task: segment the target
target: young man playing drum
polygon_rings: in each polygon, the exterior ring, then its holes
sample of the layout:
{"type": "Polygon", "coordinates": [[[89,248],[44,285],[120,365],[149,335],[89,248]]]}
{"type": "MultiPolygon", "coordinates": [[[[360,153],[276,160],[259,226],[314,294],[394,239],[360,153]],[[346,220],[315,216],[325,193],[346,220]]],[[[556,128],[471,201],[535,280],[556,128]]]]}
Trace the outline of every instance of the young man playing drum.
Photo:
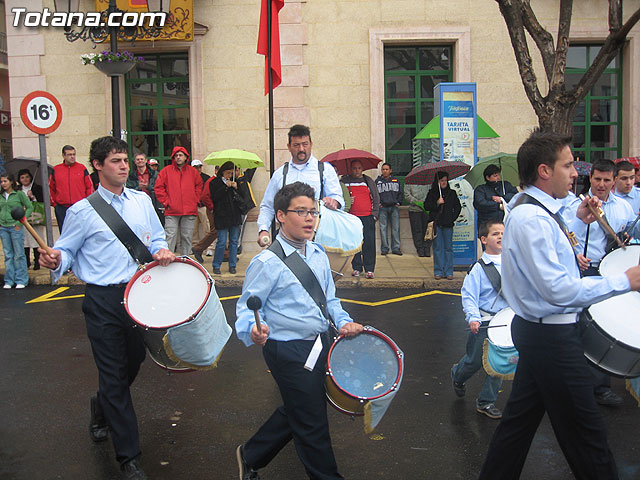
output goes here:
{"type": "MultiPolygon", "coordinates": [[[[325,386],[325,368],[330,339],[325,334],[329,328],[329,322],[292,271],[272,250],[268,248],[253,258],[247,270],[242,294],[237,304],[237,320],[235,325],[238,337],[248,346],[255,344],[263,346],[263,356],[280,391],[283,402],[252,438],[236,449],[241,480],[260,479],[257,470],[266,466],[292,438],[309,478],[341,479],[332,449],[326,409],[325,386]],[[260,301],[256,311],[261,320],[259,330],[255,321],[254,312],[246,305],[250,297],[257,297],[260,301]]],[[[315,208],[314,189],[307,184],[296,182],[282,188],[273,199],[276,217],[281,227],[276,239],[286,256],[299,255],[314,274],[326,298],[326,308],[342,335],[354,336],[362,331],[363,326],[352,321],[335,296],[335,290],[328,259],[322,247],[310,240],[318,212],[315,208]]]]}
{"type": "MultiPolygon", "coordinates": [[[[91,399],[90,437],[95,442],[107,440],[110,431],[123,479],[147,479],[139,463],[140,452],[137,421],[129,389],[146,354],[140,330],[135,328],[122,303],[126,285],[137,269],[137,263],[85,197],[66,212],[64,231],[54,246],[52,255],[41,249],[40,264],[53,270],[54,283],[71,267],[76,276],[87,284],[83,306],[88,334],[99,375],[99,388],[97,396],[91,399]]],[[[109,136],[93,140],[90,150],[90,157],[94,170],[98,172],[100,183],[97,191],[104,201],[111,205],[161,265],[167,265],[175,259],[175,255],[167,249],[164,232],[149,196],[142,192],[125,188],[129,170],[127,142],[109,136]]]]}
{"type": "MultiPolygon", "coordinates": [[[[516,314],[511,327],[513,341],[520,355],[510,397],[492,439],[480,476],[481,480],[513,480],[519,478],[532,441],[543,416],[547,413],[557,439],[575,477],[579,479],[617,479],[618,475],[614,459],[608,445],[604,421],[594,398],[591,376],[580,337],[578,314],[586,306],[632,290],[640,290],[640,266],[635,266],[622,273],[606,277],[580,277],[573,240],[561,213],[562,203],[577,176],[570,147],[571,138],[548,132],[534,131],[519,149],[517,157],[520,181],[525,190],[512,203],[511,212],[506,219],[502,258],[502,286],[505,299],[516,314]]],[[[598,208],[600,201],[596,198],[582,200],[576,211],[577,221],[591,222],[595,220],[588,207],[598,208]]]]}
{"type": "MultiPolygon", "coordinates": [[[[470,330],[466,346],[466,354],[458,363],[453,365],[451,372],[453,388],[458,397],[463,397],[466,391],[465,382],[473,375],[482,368],[483,345],[488,333],[486,327],[491,317],[504,308],[508,306],[504,299],[495,288],[500,280],[502,241],[504,230],[504,224],[499,220],[494,219],[482,223],[479,228],[479,234],[481,242],[485,250],[480,260],[473,265],[465,279],[461,291],[463,308],[470,330]]],[[[500,419],[503,413],[494,405],[502,382],[501,377],[494,377],[487,374],[483,386],[476,402],[476,408],[478,412],[484,414],[493,419],[500,419]]]]}

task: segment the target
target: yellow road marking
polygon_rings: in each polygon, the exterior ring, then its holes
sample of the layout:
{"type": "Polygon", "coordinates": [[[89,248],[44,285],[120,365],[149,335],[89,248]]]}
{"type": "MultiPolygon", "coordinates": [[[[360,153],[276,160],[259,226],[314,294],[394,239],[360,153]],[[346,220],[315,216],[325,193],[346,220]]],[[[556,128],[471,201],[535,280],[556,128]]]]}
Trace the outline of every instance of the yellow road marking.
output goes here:
{"type": "Polygon", "coordinates": [[[59,297],[55,296],[69,289],[71,287],[60,287],[48,293],[36,298],[26,302],[27,304],[43,302],[80,298],[84,297],[84,294],[59,297]]]}

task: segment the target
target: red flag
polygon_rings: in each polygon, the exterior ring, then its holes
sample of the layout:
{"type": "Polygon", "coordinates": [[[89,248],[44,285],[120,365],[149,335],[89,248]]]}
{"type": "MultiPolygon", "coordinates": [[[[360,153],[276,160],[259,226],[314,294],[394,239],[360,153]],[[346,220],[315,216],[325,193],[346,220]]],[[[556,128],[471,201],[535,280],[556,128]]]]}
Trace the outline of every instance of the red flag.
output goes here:
{"type": "MultiPolygon", "coordinates": [[[[280,47],[279,28],[278,13],[284,5],[284,0],[271,0],[272,9],[271,38],[271,56],[272,54],[271,66],[273,81],[273,87],[274,89],[281,84],[281,68],[280,47]]],[[[262,0],[258,40],[257,49],[257,53],[265,56],[265,95],[269,94],[269,82],[268,77],[269,73],[268,42],[268,33],[267,2],[270,0],[262,0]]]]}

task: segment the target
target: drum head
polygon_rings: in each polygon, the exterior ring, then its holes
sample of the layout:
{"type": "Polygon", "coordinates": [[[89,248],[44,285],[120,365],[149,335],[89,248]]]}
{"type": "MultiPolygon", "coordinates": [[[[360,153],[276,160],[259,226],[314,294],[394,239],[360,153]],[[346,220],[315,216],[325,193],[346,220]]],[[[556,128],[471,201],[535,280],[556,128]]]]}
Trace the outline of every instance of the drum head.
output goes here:
{"type": "Polygon", "coordinates": [[[397,350],[393,345],[390,339],[380,332],[366,331],[354,337],[340,337],[332,347],[329,358],[330,373],[334,381],[339,388],[351,396],[369,400],[386,395],[396,384],[400,377],[400,361],[397,350]]]}
{"type": "Polygon", "coordinates": [[[155,328],[168,328],[188,321],[199,312],[206,302],[209,296],[211,287],[209,275],[200,265],[189,259],[180,258],[165,267],[161,266],[155,262],[150,263],[142,270],[138,271],[130,281],[125,292],[125,307],[133,320],[144,327],[155,328]]]}
{"type": "Polygon", "coordinates": [[[511,308],[507,307],[500,311],[491,319],[487,333],[489,340],[495,345],[502,347],[512,347],[514,346],[511,334],[511,324],[515,314],[511,308]]]}
{"type": "Polygon", "coordinates": [[[634,291],[628,293],[616,296],[590,306],[588,310],[592,318],[598,325],[602,329],[615,340],[625,344],[633,348],[640,349],[640,323],[637,317],[637,312],[640,311],[640,293],[634,291]]]}
{"type": "Polygon", "coordinates": [[[599,271],[602,276],[609,276],[625,272],[628,269],[640,263],[640,245],[629,245],[624,249],[620,248],[612,251],[605,256],[602,260],[599,267],[599,271]]]}

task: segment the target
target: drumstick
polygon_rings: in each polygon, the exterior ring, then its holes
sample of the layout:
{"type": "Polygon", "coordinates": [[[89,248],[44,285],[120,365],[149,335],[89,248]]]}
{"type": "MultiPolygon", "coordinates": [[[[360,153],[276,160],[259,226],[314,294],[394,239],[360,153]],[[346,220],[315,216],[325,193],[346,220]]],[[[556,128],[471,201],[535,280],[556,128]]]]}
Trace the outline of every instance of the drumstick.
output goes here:
{"type": "Polygon", "coordinates": [[[252,310],[253,310],[256,326],[259,333],[262,334],[262,329],[258,311],[262,306],[262,302],[260,298],[256,296],[250,296],[247,300],[247,307],[252,310]]]}
{"type": "Polygon", "coordinates": [[[18,221],[23,224],[41,248],[47,252],[48,254],[53,256],[53,251],[43,240],[36,232],[33,228],[27,221],[25,215],[25,209],[19,206],[15,206],[11,211],[11,215],[14,220],[18,221]]]}
{"type": "MultiPolygon", "coordinates": [[[[590,211],[595,217],[597,222],[600,224],[602,228],[606,230],[608,234],[612,236],[616,241],[619,247],[626,249],[624,242],[622,242],[605,219],[602,216],[594,207],[587,202],[587,206],[590,211]]],[[[586,197],[582,194],[578,197],[584,201],[586,197]]]]}
{"type": "MultiPolygon", "coordinates": [[[[477,328],[481,329],[484,329],[501,327],[505,327],[510,326],[505,324],[503,325],[492,325],[482,326],[482,325],[477,328]]],[[[467,327],[466,331],[470,331],[472,329],[468,328],[467,327]]]]}

